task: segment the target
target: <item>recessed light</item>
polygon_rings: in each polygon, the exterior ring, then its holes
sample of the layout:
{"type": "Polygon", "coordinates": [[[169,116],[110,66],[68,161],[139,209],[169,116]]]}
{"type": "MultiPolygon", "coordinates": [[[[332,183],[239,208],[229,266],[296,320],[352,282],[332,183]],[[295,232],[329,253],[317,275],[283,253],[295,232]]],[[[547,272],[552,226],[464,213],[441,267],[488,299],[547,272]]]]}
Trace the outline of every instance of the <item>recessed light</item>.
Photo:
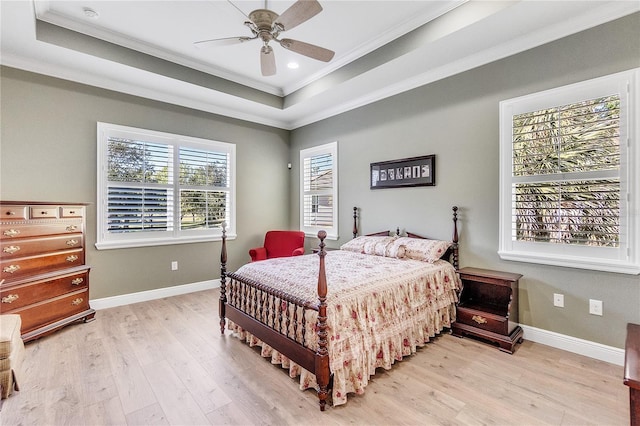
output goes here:
{"type": "Polygon", "coordinates": [[[288,68],[291,69],[297,69],[299,68],[299,64],[295,62],[289,62],[287,65],[288,68]]]}
{"type": "Polygon", "coordinates": [[[92,19],[96,19],[99,17],[99,13],[93,9],[89,7],[84,7],[83,10],[85,16],[92,19]]]}

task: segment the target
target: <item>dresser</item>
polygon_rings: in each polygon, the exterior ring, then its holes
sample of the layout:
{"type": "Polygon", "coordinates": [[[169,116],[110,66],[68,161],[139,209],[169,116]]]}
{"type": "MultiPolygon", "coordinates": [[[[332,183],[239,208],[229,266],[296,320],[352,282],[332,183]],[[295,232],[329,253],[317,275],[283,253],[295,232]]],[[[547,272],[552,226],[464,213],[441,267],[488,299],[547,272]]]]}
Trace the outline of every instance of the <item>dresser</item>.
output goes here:
{"type": "Polygon", "coordinates": [[[0,201],[0,314],[20,314],[22,322],[21,334],[24,341],[33,340],[78,320],[91,321],[96,313],[89,305],[89,267],[85,263],[86,204],[67,203],[0,201]]]}

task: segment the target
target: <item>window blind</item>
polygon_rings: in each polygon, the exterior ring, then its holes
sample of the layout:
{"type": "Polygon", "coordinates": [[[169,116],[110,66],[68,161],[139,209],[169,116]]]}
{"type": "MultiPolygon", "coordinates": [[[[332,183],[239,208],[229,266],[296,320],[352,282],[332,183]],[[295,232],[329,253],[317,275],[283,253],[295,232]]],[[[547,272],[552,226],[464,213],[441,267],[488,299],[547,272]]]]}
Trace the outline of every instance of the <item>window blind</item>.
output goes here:
{"type": "Polygon", "coordinates": [[[612,95],[525,113],[513,116],[512,194],[514,213],[512,217],[512,235],[515,240],[610,247],[618,247],[620,230],[620,95],[612,95]]]}

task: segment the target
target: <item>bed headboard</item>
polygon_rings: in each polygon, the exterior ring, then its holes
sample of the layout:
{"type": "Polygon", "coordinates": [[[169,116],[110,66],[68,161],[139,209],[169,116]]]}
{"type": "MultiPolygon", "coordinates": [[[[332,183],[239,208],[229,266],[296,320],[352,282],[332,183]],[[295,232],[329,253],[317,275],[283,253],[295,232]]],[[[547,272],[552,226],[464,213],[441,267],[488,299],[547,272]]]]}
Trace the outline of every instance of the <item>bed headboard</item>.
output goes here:
{"type": "MultiPolygon", "coordinates": [[[[458,209],[457,205],[452,207],[453,215],[453,223],[452,244],[441,258],[452,263],[457,271],[459,268],[459,238],[457,224],[457,213],[458,209]]],[[[387,230],[374,233],[366,234],[368,236],[385,236],[396,235],[401,236],[400,228],[398,227],[395,232],[387,230]]],[[[357,207],[353,207],[353,235],[354,239],[358,235],[357,218],[357,207]]],[[[403,236],[412,238],[425,239],[435,239],[407,231],[406,230],[403,236]]]]}

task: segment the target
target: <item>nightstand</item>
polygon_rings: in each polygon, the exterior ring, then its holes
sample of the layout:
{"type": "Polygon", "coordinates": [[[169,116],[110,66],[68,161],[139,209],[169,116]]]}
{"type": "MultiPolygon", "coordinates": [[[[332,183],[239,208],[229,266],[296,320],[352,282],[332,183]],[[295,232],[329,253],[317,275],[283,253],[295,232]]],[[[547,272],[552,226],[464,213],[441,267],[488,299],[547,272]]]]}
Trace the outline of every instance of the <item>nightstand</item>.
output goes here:
{"type": "Polygon", "coordinates": [[[518,324],[518,283],[522,275],[513,273],[466,267],[459,270],[460,277],[463,285],[457,309],[457,320],[452,325],[452,334],[458,336],[469,335],[478,337],[498,344],[500,350],[509,353],[513,353],[515,344],[522,342],[523,330],[518,324]]]}

